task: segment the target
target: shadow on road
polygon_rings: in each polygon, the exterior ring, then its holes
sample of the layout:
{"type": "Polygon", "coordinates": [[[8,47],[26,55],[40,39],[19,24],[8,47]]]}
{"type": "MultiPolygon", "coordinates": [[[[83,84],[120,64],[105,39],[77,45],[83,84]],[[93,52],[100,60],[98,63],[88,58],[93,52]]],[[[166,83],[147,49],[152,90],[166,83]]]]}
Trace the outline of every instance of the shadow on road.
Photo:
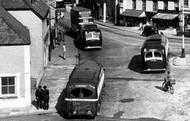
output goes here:
{"type": "Polygon", "coordinates": [[[154,87],[162,91],[166,91],[160,86],[156,86],[154,87]]]}
{"type": "Polygon", "coordinates": [[[137,55],[133,56],[133,57],[130,62],[128,66],[128,68],[136,72],[141,73],[143,72],[142,67],[141,60],[141,56],[140,55],[137,55]]]}

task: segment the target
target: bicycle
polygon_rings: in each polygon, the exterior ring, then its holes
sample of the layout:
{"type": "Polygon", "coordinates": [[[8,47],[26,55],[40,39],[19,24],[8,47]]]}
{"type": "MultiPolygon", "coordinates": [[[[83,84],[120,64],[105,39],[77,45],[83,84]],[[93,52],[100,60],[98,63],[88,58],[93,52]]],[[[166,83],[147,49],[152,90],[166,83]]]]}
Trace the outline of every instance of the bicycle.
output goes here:
{"type": "Polygon", "coordinates": [[[162,86],[163,90],[169,92],[169,93],[174,94],[174,88],[170,81],[164,81],[162,84],[162,86]]]}

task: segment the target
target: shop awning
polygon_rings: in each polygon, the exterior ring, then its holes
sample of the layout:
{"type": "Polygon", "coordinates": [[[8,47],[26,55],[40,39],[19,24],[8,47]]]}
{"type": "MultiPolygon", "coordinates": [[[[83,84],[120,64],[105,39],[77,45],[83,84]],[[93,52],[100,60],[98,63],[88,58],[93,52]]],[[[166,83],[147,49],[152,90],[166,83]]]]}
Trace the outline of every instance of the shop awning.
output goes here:
{"type": "Polygon", "coordinates": [[[159,19],[168,20],[172,20],[178,16],[178,14],[164,13],[157,13],[156,15],[151,18],[155,19],[159,19]]]}
{"type": "Polygon", "coordinates": [[[145,12],[141,10],[137,10],[127,9],[120,15],[131,17],[146,17],[145,12]]]}

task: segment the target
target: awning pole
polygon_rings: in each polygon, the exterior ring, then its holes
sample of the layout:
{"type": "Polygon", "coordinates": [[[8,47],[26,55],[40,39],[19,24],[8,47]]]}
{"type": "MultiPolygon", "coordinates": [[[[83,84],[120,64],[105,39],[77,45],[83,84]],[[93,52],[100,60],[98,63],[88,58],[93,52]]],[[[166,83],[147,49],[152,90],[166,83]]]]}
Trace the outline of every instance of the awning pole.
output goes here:
{"type": "Polygon", "coordinates": [[[184,13],[184,0],[182,0],[182,32],[183,30],[182,39],[182,48],[181,57],[184,58],[185,58],[185,49],[184,40],[185,26],[185,22],[184,18],[185,20],[184,13]]]}

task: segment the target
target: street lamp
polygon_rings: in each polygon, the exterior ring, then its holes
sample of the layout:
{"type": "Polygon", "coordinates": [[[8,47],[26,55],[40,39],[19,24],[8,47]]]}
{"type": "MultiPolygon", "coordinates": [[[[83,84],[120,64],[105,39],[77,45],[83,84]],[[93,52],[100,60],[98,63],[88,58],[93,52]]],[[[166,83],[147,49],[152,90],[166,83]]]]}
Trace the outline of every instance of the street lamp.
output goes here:
{"type": "Polygon", "coordinates": [[[183,30],[182,34],[183,32],[182,37],[182,47],[181,58],[185,58],[185,49],[184,40],[185,26],[185,22],[184,18],[185,20],[184,13],[184,0],[182,0],[182,32],[183,30]]]}

